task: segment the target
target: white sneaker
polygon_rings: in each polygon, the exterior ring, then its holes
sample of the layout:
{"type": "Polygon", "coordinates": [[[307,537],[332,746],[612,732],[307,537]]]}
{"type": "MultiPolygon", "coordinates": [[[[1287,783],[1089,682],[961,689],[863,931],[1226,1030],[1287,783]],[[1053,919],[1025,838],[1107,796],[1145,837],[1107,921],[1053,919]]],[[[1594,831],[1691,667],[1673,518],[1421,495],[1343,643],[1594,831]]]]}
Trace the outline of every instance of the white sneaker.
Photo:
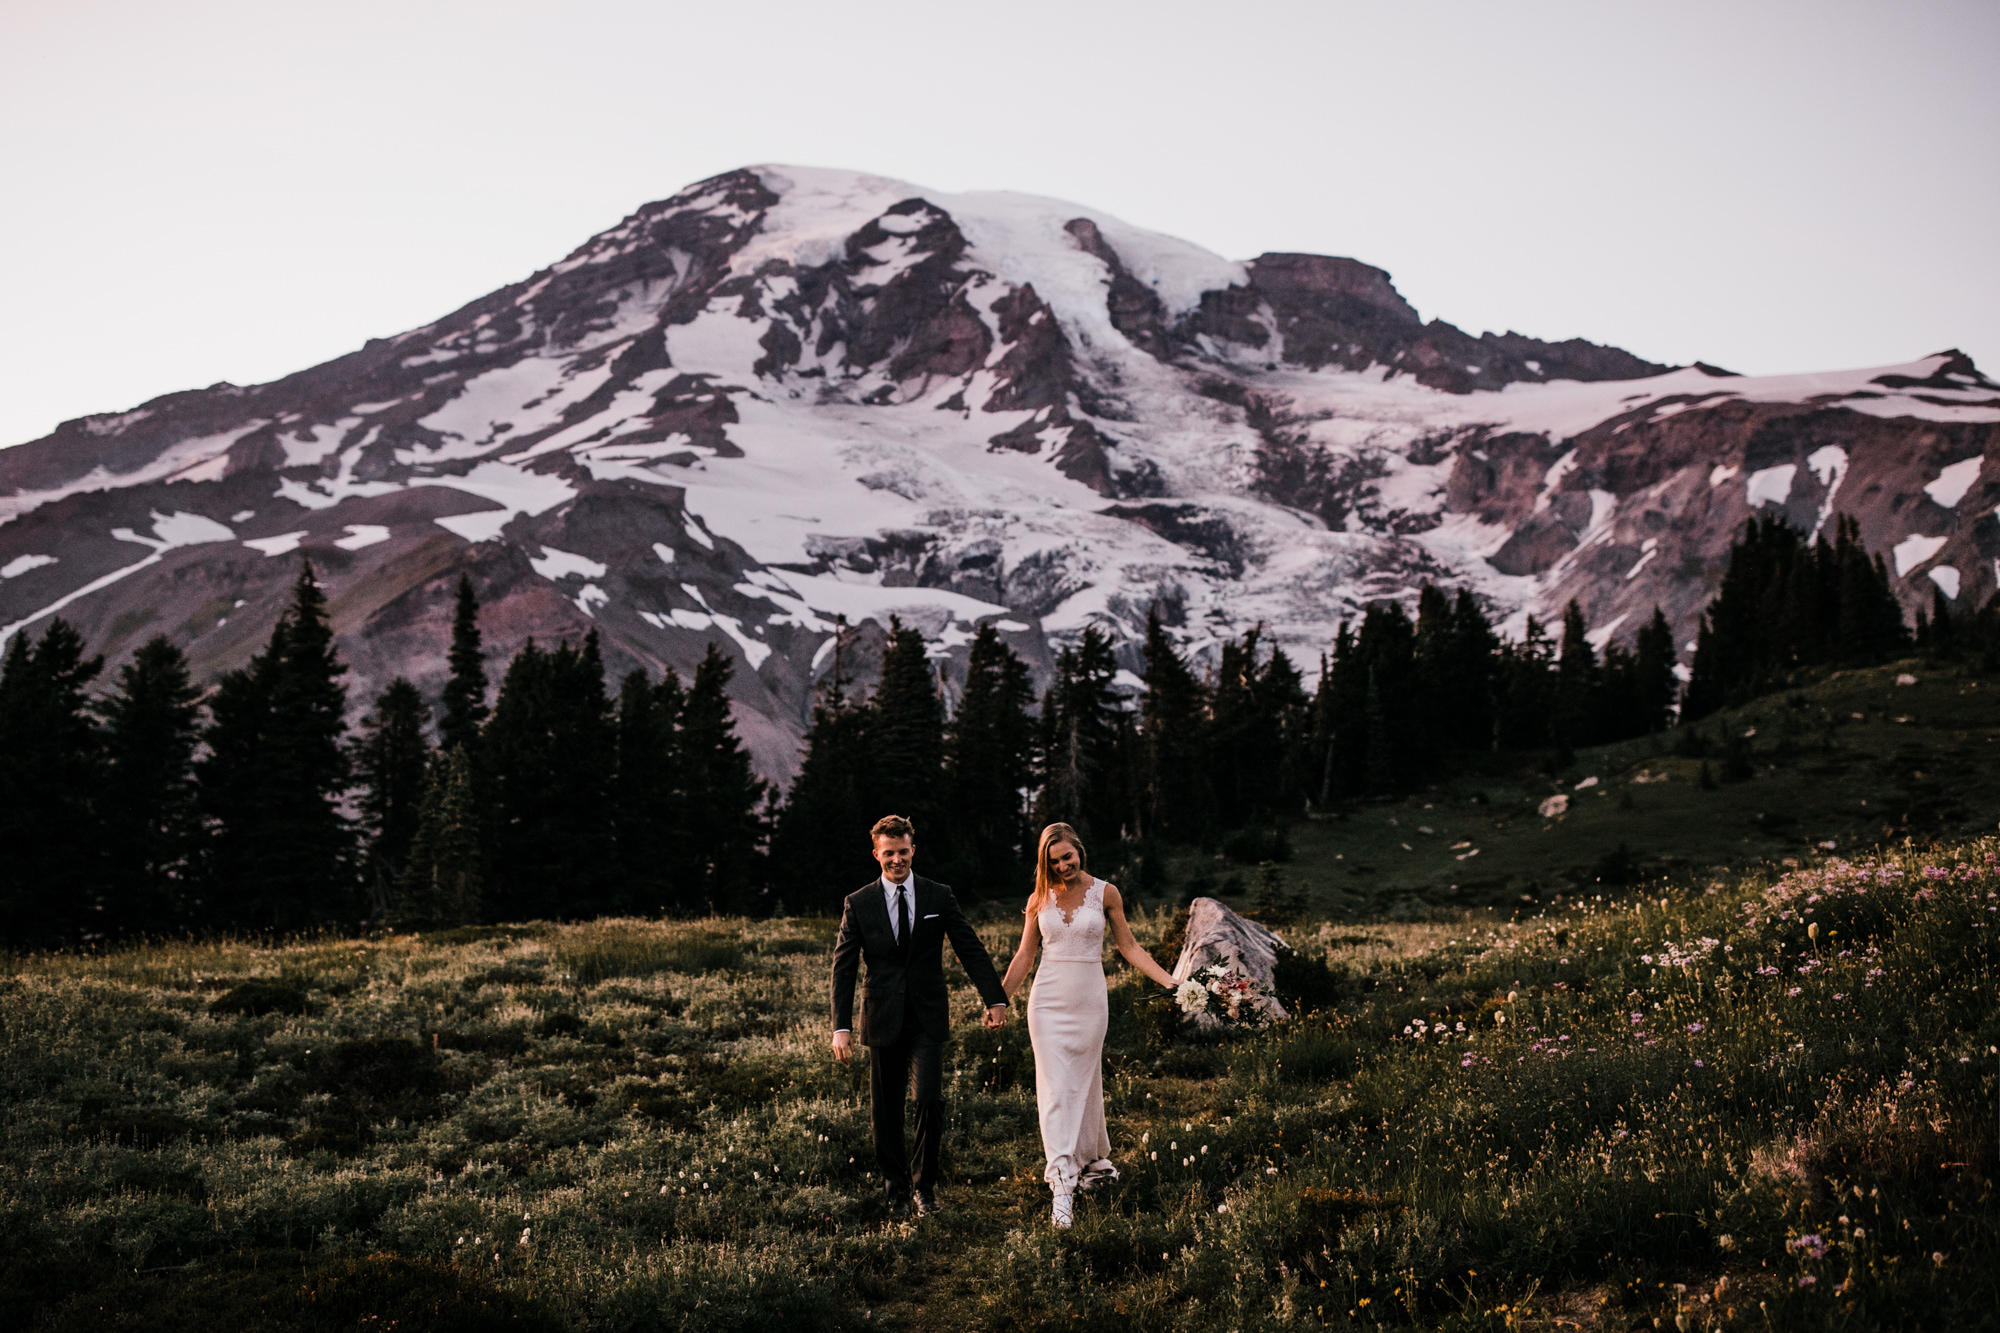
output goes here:
{"type": "Polygon", "coordinates": [[[1073,1221],[1073,1195],[1065,1193],[1054,1194],[1052,1210],[1052,1224],[1057,1229],[1069,1229],[1073,1221]]]}

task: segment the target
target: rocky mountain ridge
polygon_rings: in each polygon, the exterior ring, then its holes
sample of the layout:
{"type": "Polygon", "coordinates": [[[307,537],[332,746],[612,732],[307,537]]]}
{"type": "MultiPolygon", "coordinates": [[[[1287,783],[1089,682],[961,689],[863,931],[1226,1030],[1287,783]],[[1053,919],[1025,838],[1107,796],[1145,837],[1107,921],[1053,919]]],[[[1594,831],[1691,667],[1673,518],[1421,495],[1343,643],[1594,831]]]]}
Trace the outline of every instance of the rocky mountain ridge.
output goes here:
{"type": "Polygon", "coordinates": [[[1464,331],[1417,315],[1382,271],[1351,259],[1273,253],[1240,264],[1074,205],[1010,194],[948,195],[853,172],[761,166],[726,174],[645,207],[549,268],[430,324],[273,383],[176,393],[0,452],[0,635],[64,615],[113,658],[164,630],[211,676],[262,646],[300,552],[324,571],[357,705],[399,672],[431,690],[442,677],[451,588],[462,570],[475,579],[493,654],[598,628],[612,669],[689,667],[712,639],[737,655],[739,720],[765,773],[784,776],[839,630],[862,665],[890,614],[920,627],[945,660],[989,620],[1034,664],[1093,622],[1128,644],[1154,607],[1197,658],[1256,623],[1308,665],[1366,600],[1411,596],[1424,579],[1472,587],[1511,630],[1578,597],[1599,639],[1631,632],[1657,601],[1687,639],[1744,519],[1774,506],[1807,530],[1853,511],[1913,605],[1937,588],[1966,605],[2000,587],[2000,473],[1984,461],[2000,433],[2000,388],[1954,352],[1887,369],[1763,378],[1657,365],[1611,347],[1464,331]]]}

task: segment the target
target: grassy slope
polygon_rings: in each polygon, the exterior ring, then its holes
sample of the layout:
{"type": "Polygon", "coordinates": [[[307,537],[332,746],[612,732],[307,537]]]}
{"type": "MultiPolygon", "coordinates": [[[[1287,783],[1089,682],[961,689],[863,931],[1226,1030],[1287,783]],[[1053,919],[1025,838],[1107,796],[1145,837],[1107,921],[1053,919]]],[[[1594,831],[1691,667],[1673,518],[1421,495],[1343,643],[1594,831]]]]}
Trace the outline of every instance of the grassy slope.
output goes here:
{"type": "MultiPolygon", "coordinates": [[[[1761,743],[1790,719],[1866,711],[1871,720],[1798,733],[1774,772],[1708,793],[1642,745],[1579,760],[1614,796],[1582,796],[1552,831],[1495,780],[1475,807],[1463,787],[1303,830],[1287,873],[1310,903],[1286,933],[1339,984],[1332,1003],[1263,1037],[1219,1046],[1175,1041],[1126,971],[1114,984],[1105,1096],[1124,1180],[1063,1237],[1047,1230],[1026,1031],[960,1028],[949,1070],[948,1215],[913,1226],[885,1225],[869,1170],[866,1074],[827,1059],[822,1001],[830,922],[620,922],[289,946],[166,945],[97,958],[21,958],[0,983],[0,1301],[27,1327],[266,1328],[640,1328],[1241,1329],[1397,1322],[1450,1327],[1765,1327],[1994,1327],[2000,1304],[1994,1139],[2000,843],[1902,848],[1866,870],[1816,868],[1803,844],[1881,835],[1877,802],[1928,831],[1990,817],[1983,685],[1949,679],[1896,688],[1892,673],[1846,677],[1750,711],[1761,743]],[[1695,874],[1622,897],[1575,889],[1562,875],[1624,842],[1650,857],[1677,845],[1695,874]],[[1777,883],[1743,868],[1751,851],[1808,862],[1777,883]],[[1491,884],[1477,891],[1445,841],[1473,840],[1491,884]],[[1667,770],[1620,809],[1620,774],[1667,770]],[[1747,817],[1776,810],[1797,819],[1773,835],[1747,817]]],[[[983,933],[1003,957],[1012,923],[996,916],[983,933]]],[[[1163,912],[1138,923],[1165,950],[1163,912]]]]}
{"type": "Polygon", "coordinates": [[[8,1305],[36,1327],[328,1328],[376,1317],[410,1328],[1256,1328],[1406,1322],[1457,1327],[1623,1326],[1675,1308],[1728,1327],[1991,1327],[2000,1293],[1994,1205],[1996,843],[1944,856],[1907,852],[1882,866],[1616,906],[1592,901],[1514,925],[1292,926],[1299,944],[1346,976],[1344,1001],[1256,1040],[1213,1046],[1168,1040],[1128,971],[1114,984],[1106,1095],[1125,1180],[1062,1237],[1047,1230],[1025,1031],[961,1030],[952,1061],[949,1214],[919,1225],[886,1226],[869,1178],[864,1075],[827,1059],[820,1007],[826,923],[612,923],[428,940],[141,949],[106,959],[28,959],[5,985],[0,1213],[8,1305]],[[1667,941],[1699,958],[1660,966],[1667,941]]]}
{"type": "MultiPolygon", "coordinates": [[[[1436,904],[1517,908],[1593,882],[1599,863],[1625,846],[1646,875],[1703,884],[1718,871],[1815,851],[1829,839],[1840,849],[1865,848],[1910,835],[1926,840],[1991,832],[2000,818],[2000,682],[1913,660],[1884,668],[1844,672],[1808,687],[1726,712],[1693,728],[1710,742],[1713,791],[1698,782],[1703,760],[1681,756],[1683,732],[1587,750],[1558,776],[1507,767],[1454,780],[1420,796],[1297,826],[1286,878],[1318,910],[1357,919],[1393,914],[1406,917],[1436,904]],[[1720,738],[1752,729],[1753,779],[1721,783],[1720,738]],[[1535,813],[1542,800],[1569,791],[1570,811],[1554,820],[1535,813]],[[1599,782],[1580,792],[1573,785],[1591,776],[1599,782]],[[1894,684],[1905,673],[1917,677],[1915,686],[1894,684]]],[[[1233,873],[1254,894],[1255,871],[1181,858],[1173,867],[1179,885],[1205,870],[1221,887],[1233,873]]]]}

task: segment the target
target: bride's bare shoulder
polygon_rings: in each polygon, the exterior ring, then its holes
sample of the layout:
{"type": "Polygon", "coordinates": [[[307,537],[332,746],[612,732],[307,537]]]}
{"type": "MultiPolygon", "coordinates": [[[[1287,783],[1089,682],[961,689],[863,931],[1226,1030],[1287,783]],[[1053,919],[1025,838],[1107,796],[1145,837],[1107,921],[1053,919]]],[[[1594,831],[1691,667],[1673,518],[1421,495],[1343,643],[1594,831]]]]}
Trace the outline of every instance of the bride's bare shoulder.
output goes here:
{"type": "Polygon", "coordinates": [[[1122,908],[1122,898],[1116,886],[1108,881],[1101,881],[1101,897],[1106,910],[1117,910],[1122,908]]]}

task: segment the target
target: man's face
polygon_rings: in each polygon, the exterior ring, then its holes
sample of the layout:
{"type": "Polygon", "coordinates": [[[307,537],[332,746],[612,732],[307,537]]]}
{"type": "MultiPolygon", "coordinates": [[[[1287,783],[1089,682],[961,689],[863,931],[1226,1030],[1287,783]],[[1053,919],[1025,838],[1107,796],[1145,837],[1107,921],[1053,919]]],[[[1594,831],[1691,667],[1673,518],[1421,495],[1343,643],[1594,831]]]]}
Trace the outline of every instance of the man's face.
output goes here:
{"type": "Polygon", "coordinates": [[[909,836],[893,837],[878,834],[873,841],[873,854],[887,879],[896,883],[904,881],[910,873],[913,857],[913,841],[909,836]]]}

